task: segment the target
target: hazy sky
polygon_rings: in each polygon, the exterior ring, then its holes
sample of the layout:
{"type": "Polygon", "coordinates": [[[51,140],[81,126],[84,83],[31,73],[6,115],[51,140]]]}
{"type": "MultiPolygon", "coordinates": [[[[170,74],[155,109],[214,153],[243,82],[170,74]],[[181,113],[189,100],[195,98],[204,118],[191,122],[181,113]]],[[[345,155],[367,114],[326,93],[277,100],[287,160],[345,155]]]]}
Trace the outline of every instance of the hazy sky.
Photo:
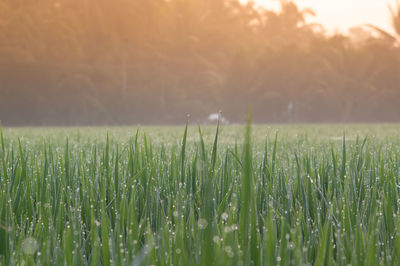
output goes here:
{"type": "MultiPolygon", "coordinates": [[[[390,12],[388,8],[389,3],[395,3],[395,0],[294,0],[301,8],[311,7],[316,13],[318,16],[308,21],[315,21],[324,25],[329,31],[333,31],[337,29],[341,31],[345,31],[350,27],[367,23],[373,24],[391,32],[393,32],[390,18],[390,12]]],[[[255,2],[268,8],[278,9],[279,5],[279,0],[252,0],[255,2]]],[[[246,3],[246,0],[241,1],[246,3]]]]}

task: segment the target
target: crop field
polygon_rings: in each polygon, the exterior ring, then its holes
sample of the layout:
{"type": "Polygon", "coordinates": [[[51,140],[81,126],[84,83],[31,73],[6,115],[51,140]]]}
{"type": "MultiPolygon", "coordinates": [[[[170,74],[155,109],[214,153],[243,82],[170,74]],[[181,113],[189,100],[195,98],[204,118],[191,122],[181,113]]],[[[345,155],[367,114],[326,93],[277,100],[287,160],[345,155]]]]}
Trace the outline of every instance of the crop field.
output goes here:
{"type": "Polygon", "coordinates": [[[0,265],[344,265],[400,265],[400,125],[270,125],[247,126],[198,126],[122,128],[2,128],[0,146],[0,265]]]}

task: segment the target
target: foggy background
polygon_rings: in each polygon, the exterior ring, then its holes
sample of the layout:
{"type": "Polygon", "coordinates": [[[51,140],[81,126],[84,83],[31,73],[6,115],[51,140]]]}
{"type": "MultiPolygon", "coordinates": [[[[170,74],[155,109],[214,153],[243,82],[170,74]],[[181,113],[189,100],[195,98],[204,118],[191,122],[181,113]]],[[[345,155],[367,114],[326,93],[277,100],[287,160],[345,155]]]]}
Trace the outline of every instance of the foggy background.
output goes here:
{"type": "Polygon", "coordinates": [[[293,3],[282,0],[281,12],[257,8],[250,4],[244,5],[236,0],[0,0],[0,120],[3,125],[95,125],[172,124],[185,122],[186,114],[191,114],[191,121],[206,121],[209,114],[221,111],[230,122],[244,122],[249,106],[253,111],[253,121],[260,123],[324,122],[400,122],[400,9],[395,6],[392,10],[393,30],[398,34],[391,34],[373,25],[352,28],[347,35],[327,33],[321,25],[307,22],[307,17],[314,15],[312,10],[301,10],[293,3]]]}

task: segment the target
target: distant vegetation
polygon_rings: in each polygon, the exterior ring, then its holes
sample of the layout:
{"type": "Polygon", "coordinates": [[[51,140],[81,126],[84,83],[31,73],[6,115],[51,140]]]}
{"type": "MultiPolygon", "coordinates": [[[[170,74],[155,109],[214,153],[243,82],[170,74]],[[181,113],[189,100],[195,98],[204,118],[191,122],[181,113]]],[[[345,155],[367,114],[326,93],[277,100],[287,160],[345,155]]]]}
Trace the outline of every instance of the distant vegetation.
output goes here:
{"type": "MultiPolygon", "coordinates": [[[[353,29],[349,35],[329,35],[318,25],[306,23],[306,18],[313,13],[309,10],[300,10],[294,3],[282,1],[282,13],[265,10],[257,10],[251,5],[240,5],[237,0],[84,0],[32,0],[28,1],[0,0],[0,120],[7,125],[43,125],[161,123],[183,122],[182,114],[190,113],[194,119],[206,119],[209,114],[221,110],[231,122],[243,121],[249,104],[253,109],[255,122],[297,122],[400,121],[400,53],[399,38],[374,27],[353,29]]],[[[399,9],[393,6],[394,28],[400,36],[399,9]]]]}

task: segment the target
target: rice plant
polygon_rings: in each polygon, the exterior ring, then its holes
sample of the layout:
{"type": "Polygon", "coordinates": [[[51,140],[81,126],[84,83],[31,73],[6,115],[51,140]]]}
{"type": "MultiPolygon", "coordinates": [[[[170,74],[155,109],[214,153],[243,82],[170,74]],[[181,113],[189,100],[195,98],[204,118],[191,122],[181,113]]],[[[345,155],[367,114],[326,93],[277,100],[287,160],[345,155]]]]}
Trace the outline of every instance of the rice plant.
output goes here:
{"type": "Polygon", "coordinates": [[[357,126],[338,129],[331,135],[323,133],[334,130],[328,126],[280,127],[279,131],[263,126],[250,127],[250,120],[246,127],[222,126],[201,128],[187,125],[183,128],[105,129],[6,129],[0,132],[0,265],[296,265],[400,265],[400,188],[399,179],[400,159],[398,126],[357,126]],[[367,137],[358,133],[369,132],[367,137]]]}

